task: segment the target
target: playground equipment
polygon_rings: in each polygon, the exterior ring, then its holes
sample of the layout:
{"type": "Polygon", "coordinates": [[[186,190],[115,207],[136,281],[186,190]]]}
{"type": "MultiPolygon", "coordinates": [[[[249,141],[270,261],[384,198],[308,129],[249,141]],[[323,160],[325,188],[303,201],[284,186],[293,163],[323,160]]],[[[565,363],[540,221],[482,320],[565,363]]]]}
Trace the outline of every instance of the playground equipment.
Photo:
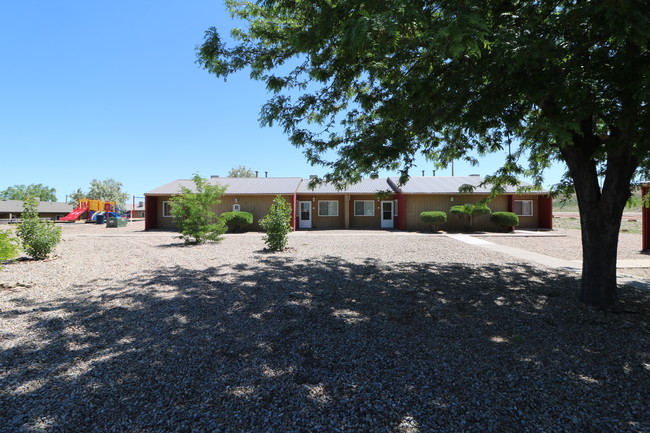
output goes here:
{"type": "MultiPolygon", "coordinates": [[[[116,202],[107,202],[99,200],[79,199],[77,208],[64,217],[61,218],[62,221],[73,221],[78,219],[84,214],[88,213],[87,220],[90,221],[96,221],[98,216],[111,216],[118,217],[116,202]]],[[[104,218],[100,218],[102,221],[104,218]]]]}

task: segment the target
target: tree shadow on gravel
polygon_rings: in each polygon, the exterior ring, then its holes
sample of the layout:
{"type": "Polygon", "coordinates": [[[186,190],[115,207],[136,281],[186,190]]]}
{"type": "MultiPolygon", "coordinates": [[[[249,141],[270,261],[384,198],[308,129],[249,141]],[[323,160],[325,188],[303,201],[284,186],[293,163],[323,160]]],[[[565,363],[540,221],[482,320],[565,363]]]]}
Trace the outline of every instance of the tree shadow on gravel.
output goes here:
{"type": "Polygon", "coordinates": [[[264,256],[256,263],[204,269],[161,268],[122,282],[95,281],[95,291],[74,287],[69,298],[56,303],[30,304],[18,301],[15,310],[0,312],[3,321],[26,313],[35,317],[26,333],[40,336],[29,342],[18,342],[0,355],[0,431],[151,431],[386,431],[391,432],[454,431],[648,431],[650,419],[646,404],[650,399],[650,358],[648,340],[650,302],[648,293],[625,290],[619,314],[595,310],[576,303],[576,277],[549,273],[534,267],[514,265],[508,267],[443,264],[432,265],[371,261],[352,263],[333,256],[305,261],[282,256],[264,256]]]}

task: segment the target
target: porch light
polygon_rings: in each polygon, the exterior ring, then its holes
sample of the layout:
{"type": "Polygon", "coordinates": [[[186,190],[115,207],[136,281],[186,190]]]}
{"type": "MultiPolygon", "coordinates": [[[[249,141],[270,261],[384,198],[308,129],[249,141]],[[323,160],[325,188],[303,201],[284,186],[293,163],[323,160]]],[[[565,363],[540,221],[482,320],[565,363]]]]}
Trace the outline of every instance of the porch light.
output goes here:
{"type": "Polygon", "coordinates": [[[312,202],[315,202],[315,198],[313,195],[312,200],[312,202]]]}
{"type": "Polygon", "coordinates": [[[238,198],[234,198],[234,202],[235,204],[238,203],[238,198]]]}
{"type": "Polygon", "coordinates": [[[451,197],[450,200],[452,203],[454,201],[454,197],[451,197]]]}

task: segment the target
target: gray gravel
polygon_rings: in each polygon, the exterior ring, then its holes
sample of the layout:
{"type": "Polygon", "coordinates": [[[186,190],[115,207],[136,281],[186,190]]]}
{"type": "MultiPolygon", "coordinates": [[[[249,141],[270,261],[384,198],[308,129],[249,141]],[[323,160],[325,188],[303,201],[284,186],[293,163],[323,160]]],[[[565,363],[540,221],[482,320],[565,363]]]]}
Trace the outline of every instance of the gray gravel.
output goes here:
{"type": "Polygon", "coordinates": [[[441,236],[379,232],[292,233],[288,252],[266,253],[260,234],[227,235],[222,243],[186,248],[168,232],[141,233],[141,222],[125,228],[107,229],[100,226],[68,225],[55,260],[41,262],[21,261],[8,265],[0,275],[0,432],[336,432],[557,432],[650,431],[650,293],[629,289],[621,290],[622,304],[613,311],[601,311],[576,303],[577,276],[557,273],[441,236]]]}
{"type": "MultiPolygon", "coordinates": [[[[523,249],[567,260],[582,260],[581,231],[572,229],[556,229],[552,233],[564,235],[564,237],[545,238],[541,237],[531,237],[491,236],[482,239],[499,244],[523,249]]],[[[642,243],[641,234],[619,233],[618,260],[650,260],[650,251],[641,252],[642,243]]],[[[650,268],[626,268],[619,270],[619,274],[624,274],[644,279],[650,279],[650,268]]]]}
{"type": "MultiPolygon", "coordinates": [[[[582,260],[582,255],[581,234],[580,230],[568,229],[556,229],[552,233],[566,235],[563,237],[554,237],[550,238],[538,237],[490,237],[484,238],[488,241],[504,245],[516,247],[567,260],[582,260]]],[[[650,260],[650,253],[645,253],[641,252],[642,242],[640,234],[619,233],[618,259],[646,259],[650,260]]]]}

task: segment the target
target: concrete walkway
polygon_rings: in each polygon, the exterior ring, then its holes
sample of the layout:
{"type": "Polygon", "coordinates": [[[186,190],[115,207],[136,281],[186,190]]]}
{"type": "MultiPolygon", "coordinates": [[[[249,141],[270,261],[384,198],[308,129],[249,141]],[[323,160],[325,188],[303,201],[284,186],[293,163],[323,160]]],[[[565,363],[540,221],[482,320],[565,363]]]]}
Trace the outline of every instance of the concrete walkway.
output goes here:
{"type": "MultiPolygon", "coordinates": [[[[474,245],[497,252],[555,269],[565,271],[580,273],[582,270],[582,261],[572,260],[566,260],[514,247],[497,244],[465,234],[448,234],[447,237],[472,245],[474,245]]],[[[650,290],[650,280],[641,279],[618,273],[617,278],[619,285],[624,285],[646,290],[650,290]]],[[[617,269],[632,268],[650,268],[650,259],[640,259],[638,260],[619,260],[617,263],[617,269]]]]}

